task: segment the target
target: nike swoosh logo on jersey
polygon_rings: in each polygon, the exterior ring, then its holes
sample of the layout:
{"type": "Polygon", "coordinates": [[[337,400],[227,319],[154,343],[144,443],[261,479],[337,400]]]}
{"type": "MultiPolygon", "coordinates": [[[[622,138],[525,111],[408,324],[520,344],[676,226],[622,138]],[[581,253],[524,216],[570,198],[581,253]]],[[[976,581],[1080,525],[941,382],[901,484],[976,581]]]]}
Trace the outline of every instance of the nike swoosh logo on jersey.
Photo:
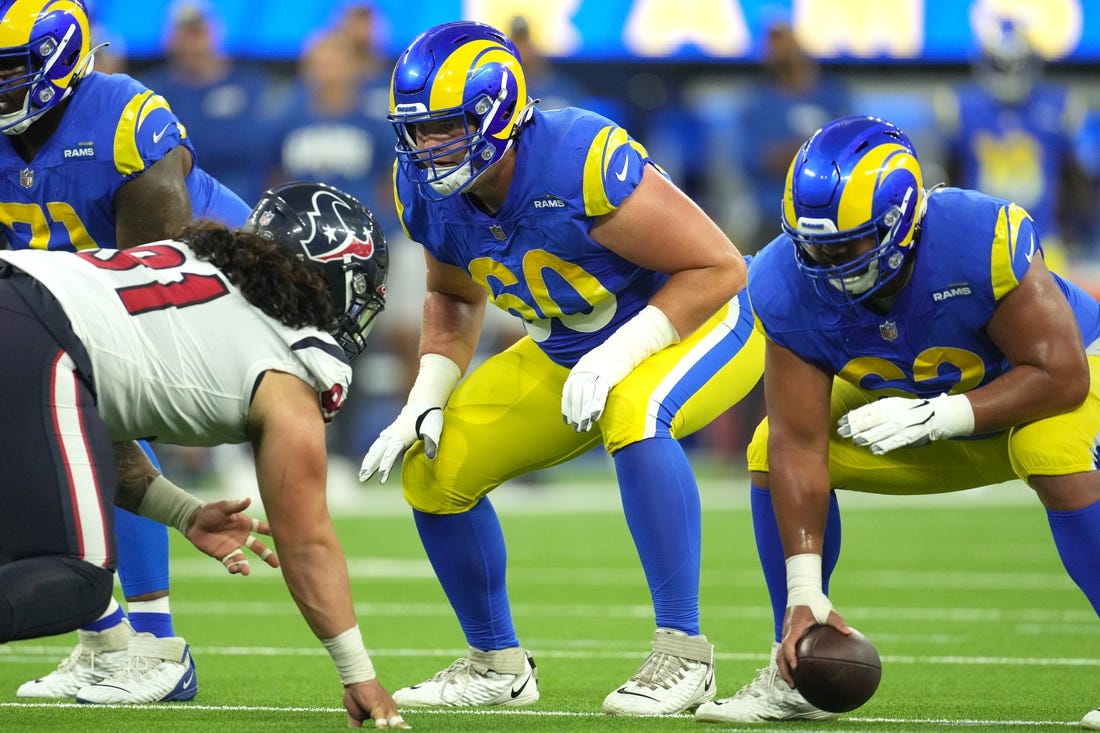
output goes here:
{"type": "Polygon", "coordinates": [[[166,133],[169,127],[170,127],[175,123],[169,122],[158,132],[153,132],[153,143],[157,145],[166,133]]]}
{"type": "Polygon", "coordinates": [[[1025,255],[1025,259],[1030,263],[1034,256],[1036,248],[1034,233],[1032,233],[1031,236],[1030,249],[1025,255]]]}
{"type": "Polygon", "coordinates": [[[514,687],[511,690],[511,698],[515,698],[519,696],[524,690],[526,686],[531,679],[531,675],[527,675],[524,679],[523,683],[518,689],[514,687]]]}
{"type": "Polygon", "coordinates": [[[620,181],[625,181],[629,164],[629,157],[624,162],[621,172],[615,174],[616,178],[620,181]]]}

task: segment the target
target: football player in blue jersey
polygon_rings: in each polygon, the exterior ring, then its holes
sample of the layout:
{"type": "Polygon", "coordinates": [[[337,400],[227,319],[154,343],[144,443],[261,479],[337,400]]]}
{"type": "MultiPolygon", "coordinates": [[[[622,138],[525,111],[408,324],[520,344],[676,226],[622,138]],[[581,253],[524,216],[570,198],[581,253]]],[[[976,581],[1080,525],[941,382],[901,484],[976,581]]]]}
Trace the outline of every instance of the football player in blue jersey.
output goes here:
{"type": "MultiPolygon", "coordinates": [[[[92,72],[94,50],[90,47],[88,18],[82,0],[1,0],[0,11],[0,171],[0,229],[13,249],[58,249],[123,248],[164,238],[196,216],[219,220],[233,227],[244,223],[249,206],[196,165],[195,152],[184,129],[163,98],[123,74],[106,75],[92,72]]],[[[100,619],[78,632],[79,644],[54,672],[19,687],[20,697],[73,697],[94,700],[98,693],[88,689],[102,682],[115,702],[147,703],[161,700],[166,684],[173,699],[193,699],[198,687],[189,655],[183,664],[169,642],[159,658],[156,643],[142,644],[143,655],[126,653],[135,631],[171,641],[175,639],[168,598],[168,541],[166,528],[120,509],[117,513],[120,559],[119,574],[130,618],[114,600],[100,619]]]]}
{"type": "Polygon", "coordinates": [[[810,705],[790,684],[796,642],[815,621],[851,632],[826,595],[840,549],[840,517],[835,489],[904,495],[956,491],[1020,479],[1027,482],[1043,504],[1061,561],[1094,608],[1100,611],[1100,483],[1095,446],[1100,429],[1100,304],[1082,290],[1048,271],[1034,222],[1017,204],[970,190],[924,186],[917,155],[908,137],[894,125],[878,118],[853,116],[829,122],[806,141],[790,166],[782,207],[782,233],[759,253],[750,269],[748,287],[755,315],[766,340],[765,388],[767,413],[748,448],[752,508],[757,544],[773,605],[775,640],[771,664],[734,697],[699,706],[696,719],[725,723],[834,717],[810,705]]]}
{"type": "Polygon", "coordinates": [[[974,65],[974,80],[956,86],[940,88],[935,95],[936,120],[946,146],[946,176],[951,185],[978,190],[1013,201],[1028,211],[1043,242],[1045,258],[1049,268],[1064,275],[1076,227],[1081,227],[1083,217],[1093,217],[1096,186],[1075,152],[1086,112],[1085,104],[1068,87],[1042,78],[1043,62],[1029,38],[1027,25],[1017,19],[986,12],[977,12],[973,24],[980,51],[974,65]]]}
{"type": "Polygon", "coordinates": [[[524,72],[512,41],[491,26],[453,21],[425,31],[400,55],[393,77],[389,118],[397,131],[396,201],[406,233],[425,248],[427,276],[418,374],[405,406],[367,451],[359,478],[387,477],[403,449],[402,484],[425,550],[466,636],[470,653],[425,682],[395,692],[399,705],[524,705],[536,702],[540,694],[532,656],[520,645],[508,604],[504,533],[487,494],[508,479],[572,459],[602,444],[614,459],[623,507],[652,596],[656,625],[652,652],[633,677],[606,696],[602,709],[612,714],[661,715],[691,710],[714,695],[713,650],[699,623],[700,503],[693,472],[678,439],[704,426],[746,394],[761,377],[763,349],[745,298],[746,261],[721,230],[666,177],[639,142],[607,118],[574,107],[542,112],[527,95],[524,72]],[[468,373],[488,301],[522,320],[527,335],[468,373]]]}

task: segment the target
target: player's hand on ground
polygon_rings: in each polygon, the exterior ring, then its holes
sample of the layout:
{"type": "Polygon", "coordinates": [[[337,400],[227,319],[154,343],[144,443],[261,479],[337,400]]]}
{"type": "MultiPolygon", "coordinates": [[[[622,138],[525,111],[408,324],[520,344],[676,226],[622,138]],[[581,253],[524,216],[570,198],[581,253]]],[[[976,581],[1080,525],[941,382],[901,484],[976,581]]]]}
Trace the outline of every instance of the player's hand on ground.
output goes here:
{"type": "Polygon", "coordinates": [[[443,422],[443,412],[441,407],[428,405],[406,405],[392,424],[383,430],[368,450],[362,462],[359,474],[360,481],[364,482],[368,480],[377,472],[380,478],[380,483],[385,483],[399,455],[420,438],[425,444],[425,455],[432,460],[437,454],[443,422]]]}
{"type": "Polygon", "coordinates": [[[196,509],[192,522],[186,533],[187,539],[204,553],[221,561],[230,574],[248,575],[252,571],[244,548],[256,554],[271,567],[279,567],[279,559],[255,534],[270,536],[271,532],[268,523],[241,513],[252,502],[248,497],[240,500],[224,500],[203,504],[196,509]]]}
{"type": "MultiPolygon", "coordinates": [[[[777,661],[780,673],[786,682],[793,687],[795,686],[791,669],[797,665],[796,648],[799,641],[809,629],[819,623],[811,607],[804,605],[787,606],[784,622],[782,642],[777,657],[777,661]]],[[[852,630],[842,616],[830,608],[825,623],[836,628],[844,634],[851,634],[852,630]]]]}
{"type": "Polygon", "coordinates": [[[348,727],[361,728],[365,721],[373,721],[375,729],[408,729],[412,727],[406,723],[398,711],[396,703],[388,692],[387,692],[376,679],[347,686],[344,691],[343,702],[348,718],[348,727]]]}

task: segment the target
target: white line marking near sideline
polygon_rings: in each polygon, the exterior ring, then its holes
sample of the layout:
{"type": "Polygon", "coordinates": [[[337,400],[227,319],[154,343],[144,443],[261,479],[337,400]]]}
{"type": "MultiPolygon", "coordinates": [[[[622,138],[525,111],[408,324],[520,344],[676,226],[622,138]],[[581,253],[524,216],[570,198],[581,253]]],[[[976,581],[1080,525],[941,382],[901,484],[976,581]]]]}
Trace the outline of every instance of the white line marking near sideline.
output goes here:
{"type": "MultiPolygon", "coordinates": [[[[1043,725],[1078,726],[1078,721],[995,720],[965,719],[914,719],[854,716],[845,718],[845,722],[858,723],[880,723],[931,726],[999,726],[1032,727],[1043,725]]],[[[409,717],[424,715],[479,715],[483,716],[605,718],[607,714],[600,712],[541,710],[466,709],[458,710],[430,708],[416,708],[403,711],[409,717]]],[[[326,707],[260,706],[226,705],[220,706],[183,703],[178,705],[154,705],[158,711],[268,712],[287,713],[344,713],[344,708],[326,707]]],[[[128,709],[135,710],[149,709],[152,705],[89,705],[64,702],[34,703],[0,702],[0,708],[78,708],[83,711],[128,709]]],[[[740,728],[723,728],[723,730],[750,731],[761,731],[761,726],[740,728]]],[[[843,729],[829,727],[830,733],[845,733],[843,729]]],[[[690,718],[690,715],[666,716],[671,719],[690,718]]]]}
{"type": "MultiPolygon", "coordinates": [[[[882,655],[884,663],[909,664],[970,665],[977,666],[1100,667],[1100,658],[1067,658],[970,656],[950,655],[882,655]]],[[[327,656],[327,651],[320,647],[285,647],[205,646],[200,649],[204,656],[327,656]]],[[[639,653],[638,649],[618,649],[603,648],[589,651],[577,650],[543,650],[538,652],[538,658],[561,659],[636,659],[639,653]]],[[[21,645],[14,648],[0,645],[0,659],[6,662],[33,660],[40,656],[54,656],[71,651],[71,647],[51,645],[21,645]]],[[[377,658],[388,657],[422,658],[429,657],[462,657],[468,650],[457,648],[404,648],[390,649],[371,647],[371,654],[377,658]]],[[[715,652],[715,659],[738,661],[757,661],[765,659],[765,655],[759,653],[715,652]]]]}

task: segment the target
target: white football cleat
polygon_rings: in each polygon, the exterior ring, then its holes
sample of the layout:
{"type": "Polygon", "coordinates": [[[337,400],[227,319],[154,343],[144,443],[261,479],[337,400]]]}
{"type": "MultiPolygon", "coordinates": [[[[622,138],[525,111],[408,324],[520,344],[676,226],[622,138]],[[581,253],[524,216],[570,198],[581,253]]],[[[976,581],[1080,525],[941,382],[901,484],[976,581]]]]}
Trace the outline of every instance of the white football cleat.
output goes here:
{"type": "Polygon", "coordinates": [[[400,706],[516,706],[534,704],[539,698],[536,665],[529,653],[518,647],[502,650],[484,651],[470,647],[468,657],[458,659],[448,667],[422,683],[396,690],[393,694],[394,701],[400,706]]]}
{"type": "Polygon", "coordinates": [[[1081,728],[1089,730],[1100,730],[1100,708],[1090,712],[1084,716],[1080,723],[1081,728]]]}
{"type": "Polygon", "coordinates": [[[775,657],[780,645],[773,642],[770,666],[758,670],[754,679],[731,697],[706,703],[696,710],[695,717],[698,722],[739,723],[796,720],[825,720],[835,718],[840,714],[822,710],[812,705],[796,690],[788,685],[779,673],[775,657]]]}
{"type": "Polygon", "coordinates": [[[704,635],[689,636],[683,632],[659,627],[655,633],[652,652],[633,677],[606,697],[603,703],[603,711],[609,714],[643,716],[671,715],[696,709],[699,705],[713,699],[715,694],[713,648],[704,635]]]}
{"type": "Polygon", "coordinates": [[[45,676],[22,684],[17,691],[17,697],[44,698],[72,698],[84,687],[95,684],[122,669],[126,660],[128,643],[134,633],[128,621],[124,619],[117,625],[99,632],[77,630],[78,643],[67,658],[59,664],[57,668],[45,676]]]}
{"type": "Polygon", "coordinates": [[[131,638],[124,666],[118,672],[99,682],[80,689],[76,695],[76,702],[103,704],[134,704],[192,700],[197,695],[198,687],[194,664],[187,643],[180,637],[159,638],[143,633],[131,638]]]}

